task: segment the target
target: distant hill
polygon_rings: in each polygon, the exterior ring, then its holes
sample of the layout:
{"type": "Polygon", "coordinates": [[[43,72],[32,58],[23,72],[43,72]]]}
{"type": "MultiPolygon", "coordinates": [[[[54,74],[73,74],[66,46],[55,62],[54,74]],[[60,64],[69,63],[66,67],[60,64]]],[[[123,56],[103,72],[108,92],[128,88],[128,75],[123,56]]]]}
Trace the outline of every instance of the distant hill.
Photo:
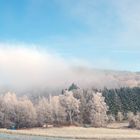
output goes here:
{"type": "Polygon", "coordinates": [[[7,86],[1,87],[0,88],[1,93],[4,93],[10,90],[10,91],[14,91],[21,94],[30,94],[34,93],[34,95],[39,94],[43,95],[54,94],[60,94],[61,91],[62,93],[62,89],[68,89],[72,83],[74,83],[80,88],[93,88],[102,89],[105,87],[109,89],[115,88],[126,87],[140,87],[140,72],[119,71],[107,70],[102,70],[89,68],[83,67],[72,67],[70,71],[63,76],[59,77],[61,79],[56,81],[54,80],[56,79],[52,80],[54,78],[52,74],[52,79],[50,79],[53,84],[50,87],[48,83],[42,83],[45,84],[41,87],[37,86],[39,87],[34,86],[29,88],[21,89],[20,88],[7,86]]]}
{"type": "Polygon", "coordinates": [[[110,88],[129,87],[140,87],[140,72],[136,72],[122,71],[104,70],[94,69],[80,68],[76,68],[75,71],[79,77],[80,80],[78,81],[74,81],[80,86],[85,87],[90,87],[101,88],[105,87],[110,88]],[[80,82],[81,81],[83,81],[83,84],[80,82]]]}

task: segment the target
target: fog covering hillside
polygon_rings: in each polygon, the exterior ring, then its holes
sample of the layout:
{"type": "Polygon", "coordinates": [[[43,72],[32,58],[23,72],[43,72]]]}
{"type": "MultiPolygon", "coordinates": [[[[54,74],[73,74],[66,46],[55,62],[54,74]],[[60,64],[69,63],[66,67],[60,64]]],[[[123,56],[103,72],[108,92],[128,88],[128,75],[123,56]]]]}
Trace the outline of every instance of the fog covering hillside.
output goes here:
{"type": "Polygon", "coordinates": [[[81,82],[83,79],[83,85],[80,81],[76,80],[74,82],[81,86],[85,88],[90,87],[94,87],[100,89],[105,88],[103,87],[112,88],[129,87],[135,87],[140,86],[140,73],[138,72],[121,71],[105,70],[94,69],[80,68],[75,68],[75,73],[79,74],[79,75],[81,82]]]}
{"type": "Polygon", "coordinates": [[[105,87],[110,88],[117,88],[127,86],[131,87],[140,86],[140,73],[138,72],[116,71],[111,70],[95,69],[93,64],[86,64],[81,61],[76,61],[72,59],[70,60],[64,59],[57,54],[50,52],[46,50],[37,49],[36,47],[25,45],[0,44],[0,93],[4,93],[8,91],[13,91],[19,94],[29,94],[35,95],[37,94],[42,95],[55,94],[59,94],[62,90],[67,88],[73,83],[77,84],[81,88],[94,88],[101,89],[105,87]]]}
{"type": "MultiPolygon", "coordinates": [[[[11,91],[15,92],[20,95],[21,94],[25,94],[31,96],[29,95],[36,96],[47,96],[51,94],[53,95],[57,95],[61,93],[63,89],[67,89],[72,83],[75,83],[79,87],[83,89],[92,88],[97,89],[101,89],[105,88],[112,89],[123,87],[140,87],[140,73],[131,72],[125,71],[118,71],[104,70],[90,69],[82,67],[74,67],[72,70],[74,76],[75,74],[75,79],[68,80],[67,82],[65,81],[60,84],[56,86],[54,80],[54,85],[50,87],[46,83],[44,87],[29,87],[25,89],[24,88],[8,87],[9,86],[1,87],[1,93],[5,93],[9,91],[11,91]]],[[[67,79],[66,75],[65,78],[67,79]]]]}

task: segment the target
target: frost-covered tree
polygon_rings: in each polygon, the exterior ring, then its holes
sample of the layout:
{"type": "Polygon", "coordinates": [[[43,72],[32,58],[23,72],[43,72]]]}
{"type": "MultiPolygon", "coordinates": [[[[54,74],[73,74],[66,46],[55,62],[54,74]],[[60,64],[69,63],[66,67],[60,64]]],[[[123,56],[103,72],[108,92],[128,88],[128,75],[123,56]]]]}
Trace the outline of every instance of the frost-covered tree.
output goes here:
{"type": "Polygon", "coordinates": [[[80,100],[80,104],[79,111],[80,109],[79,122],[82,124],[91,124],[91,121],[90,116],[93,104],[93,99],[92,101],[93,95],[93,94],[92,90],[86,90],[78,89],[73,91],[74,93],[74,97],[80,100]]]}
{"type": "Polygon", "coordinates": [[[15,125],[15,121],[16,115],[15,109],[18,104],[18,101],[15,93],[7,92],[9,93],[6,93],[3,97],[3,104],[2,108],[3,112],[2,110],[3,114],[3,127],[10,127],[14,125],[15,125]]]}
{"type": "Polygon", "coordinates": [[[64,108],[67,115],[67,121],[71,124],[72,124],[76,121],[78,120],[78,116],[80,112],[79,110],[79,106],[80,102],[78,99],[74,98],[73,93],[72,91],[68,91],[66,90],[63,95],[60,95],[59,97],[60,103],[64,108]]]}
{"type": "Polygon", "coordinates": [[[36,107],[37,117],[37,121],[40,126],[42,126],[44,124],[48,123],[52,123],[52,112],[51,107],[49,101],[49,100],[44,97],[42,98],[40,98],[38,103],[36,107]]]}
{"type": "Polygon", "coordinates": [[[62,124],[66,121],[66,115],[65,108],[61,105],[60,101],[59,96],[52,96],[54,97],[50,98],[50,103],[52,115],[52,119],[53,123],[57,125],[62,124]]]}
{"type": "Polygon", "coordinates": [[[90,116],[91,122],[91,124],[95,127],[100,127],[104,126],[102,127],[106,126],[108,118],[107,115],[108,108],[104,100],[106,99],[101,95],[103,94],[98,92],[96,93],[93,92],[92,104],[92,108],[90,116]]]}
{"type": "Polygon", "coordinates": [[[0,96],[0,127],[3,127],[4,121],[3,123],[4,119],[4,113],[5,109],[4,108],[4,103],[3,98],[4,97],[0,96]]]}
{"type": "Polygon", "coordinates": [[[17,98],[17,97],[15,93],[7,92],[3,97],[2,96],[0,100],[2,100],[1,105],[0,103],[1,108],[0,113],[0,118],[2,127],[10,128],[11,127],[21,128],[22,127],[30,127],[34,126],[36,118],[36,111],[34,107],[32,102],[26,97],[20,98],[21,99],[17,98]]]}
{"type": "Polygon", "coordinates": [[[31,127],[35,126],[36,122],[36,116],[37,118],[35,107],[34,107],[32,102],[26,97],[23,97],[19,99],[18,104],[16,107],[16,115],[15,119],[16,127],[18,128],[27,127],[31,127]]]}
{"type": "Polygon", "coordinates": [[[79,89],[74,91],[74,97],[75,97],[80,100],[80,121],[81,123],[90,125],[98,127],[105,126],[107,122],[108,118],[107,114],[108,108],[105,102],[105,98],[101,95],[103,94],[96,91],[98,90],[83,90],[79,89]]]}

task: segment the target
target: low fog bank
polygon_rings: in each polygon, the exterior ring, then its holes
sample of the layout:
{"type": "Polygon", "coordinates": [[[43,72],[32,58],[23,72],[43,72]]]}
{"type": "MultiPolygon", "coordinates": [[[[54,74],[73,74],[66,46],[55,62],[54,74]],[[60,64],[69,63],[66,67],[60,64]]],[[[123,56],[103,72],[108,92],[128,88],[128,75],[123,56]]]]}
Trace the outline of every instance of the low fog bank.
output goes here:
{"type": "Polygon", "coordinates": [[[1,93],[9,90],[16,91],[22,93],[27,93],[27,94],[39,92],[45,94],[51,93],[49,94],[55,94],[62,91],[62,89],[68,88],[72,83],[76,83],[79,87],[84,88],[91,88],[91,87],[100,89],[105,87],[110,88],[115,88],[125,86],[135,86],[139,85],[140,81],[140,73],[122,72],[107,71],[94,69],[85,66],[84,67],[82,63],[77,66],[73,65],[71,61],[65,60],[58,55],[50,53],[46,51],[41,50],[34,47],[29,47],[26,45],[10,45],[0,44],[0,85],[1,93]]]}

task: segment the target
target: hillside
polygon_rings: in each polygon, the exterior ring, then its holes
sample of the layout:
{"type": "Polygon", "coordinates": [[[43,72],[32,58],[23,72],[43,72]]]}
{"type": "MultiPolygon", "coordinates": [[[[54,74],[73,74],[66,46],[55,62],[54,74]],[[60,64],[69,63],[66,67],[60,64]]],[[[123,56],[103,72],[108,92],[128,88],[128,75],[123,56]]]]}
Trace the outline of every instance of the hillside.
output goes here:
{"type": "MultiPolygon", "coordinates": [[[[88,88],[93,88],[102,89],[105,87],[109,89],[124,87],[139,87],[140,85],[140,72],[119,71],[107,70],[103,70],[95,69],[84,67],[72,67],[68,73],[63,75],[61,72],[59,79],[58,77],[57,81],[55,80],[57,77],[51,76],[52,78],[50,79],[51,83],[51,85],[46,82],[47,83],[42,83],[42,81],[37,81],[43,84],[42,85],[42,86],[34,85],[27,87],[23,85],[23,87],[17,87],[16,83],[14,86],[10,85],[3,85],[6,83],[0,84],[0,89],[1,93],[4,93],[9,91],[13,91],[17,93],[18,94],[28,94],[37,95],[39,94],[44,95],[55,94],[53,95],[60,94],[62,90],[67,88],[73,83],[74,83],[80,87],[85,89],[88,88]]],[[[2,80],[1,83],[3,82],[2,80]]]]}
{"type": "Polygon", "coordinates": [[[122,71],[104,70],[95,69],[81,68],[76,68],[72,71],[74,71],[75,75],[77,75],[77,79],[73,81],[75,81],[80,87],[85,87],[83,88],[89,87],[102,88],[106,87],[108,88],[112,88],[127,87],[135,87],[140,86],[140,72],[136,72],[122,71]]]}

